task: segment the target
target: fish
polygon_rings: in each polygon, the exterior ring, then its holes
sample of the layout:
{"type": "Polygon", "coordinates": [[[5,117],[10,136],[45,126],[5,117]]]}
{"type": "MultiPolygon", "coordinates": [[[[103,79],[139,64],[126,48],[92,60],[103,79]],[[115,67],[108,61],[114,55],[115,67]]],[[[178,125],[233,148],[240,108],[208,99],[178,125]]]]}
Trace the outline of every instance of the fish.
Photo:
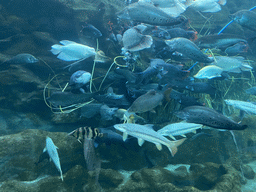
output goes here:
{"type": "Polygon", "coordinates": [[[183,136],[187,137],[184,135],[191,132],[195,133],[197,129],[200,129],[204,126],[200,124],[191,123],[181,122],[177,123],[174,123],[167,125],[156,132],[164,136],[168,136],[175,140],[176,140],[174,136],[183,136]]]}
{"type": "Polygon", "coordinates": [[[96,95],[95,94],[94,99],[101,103],[105,104],[110,107],[126,107],[130,106],[130,102],[126,99],[127,98],[123,96],[121,97],[117,95],[115,96],[112,95],[112,97],[108,92],[107,94],[101,95],[96,95]]]}
{"type": "Polygon", "coordinates": [[[217,12],[221,10],[221,6],[219,5],[224,5],[226,4],[226,0],[196,0],[192,1],[189,1],[188,5],[191,9],[192,8],[197,11],[206,12],[217,12]]]}
{"type": "Polygon", "coordinates": [[[107,120],[105,121],[113,120],[113,116],[116,112],[118,109],[119,108],[111,108],[106,105],[102,105],[100,109],[100,113],[102,121],[103,120],[107,120]]]}
{"type": "Polygon", "coordinates": [[[252,95],[256,95],[256,87],[252,87],[250,88],[245,90],[246,93],[252,95]]]}
{"type": "Polygon", "coordinates": [[[63,40],[59,42],[63,45],[55,44],[51,46],[52,49],[50,50],[54,55],[58,55],[57,58],[66,61],[73,61],[82,60],[96,55],[95,49],[86,45],[81,44],[71,41],[67,40],[63,40]]]}
{"type": "Polygon", "coordinates": [[[247,113],[248,114],[256,114],[256,105],[250,102],[236,100],[232,100],[228,99],[229,100],[224,100],[227,105],[229,105],[233,106],[233,107],[241,110],[247,113]]]}
{"type": "Polygon", "coordinates": [[[241,125],[213,109],[202,106],[189,106],[180,111],[174,113],[177,117],[182,119],[189,123],[193,123],[205,125],[214,128],[228,130],[243,130],[247,128],[249,126],[245,125],[241,125]]]}
{"type": "MultiPolygon", "coordinates": [[[[81,88],[88,83],[91,79],[91,73],[81,70],[77,71],[71,75],[70,79],[69,84],[73,89],[79,89],[81,88]]],[[[85,93],[84,90],[81,92],[85,93]]]]}
{"type": "Polygon", "coordinates": [[[195,41],[195,43],[198,47],[202,49],[205,48],[213,48],[225,50],[227,48],[241,42],[244,43],[248,44],[246,40],[243,38],[239,36],[232,34],[212,34],[214,35],[209,35],[201,37],[195,41]]]}
{"type": "Polygon", "coordinates": [[[216,56],[215,59],[216,60],[213,64],[223,69],[223,71],[231,72],[236,73],[241,73],[243,71],[249,71],[253,69],[251,66],[244,61],[245,60],[244,57],[240,56],[226,57],[228,56],[216,56]]]}
{"type": "Polygon", "coordinates": [[[57,91],[50,94],[52,95],[46,99],[50,104],[57,108],[59,107],[63,108],[64,107],[70,106],[76,104],[85,103],[91,101],[91,100],[94,96],[97,93],[90,93],[78,94],[74,94],[70,92],[61,92],[57,91]]]}
{"type": "Polygon", "coordinates": [[[130,70],[118,67],[119,68],[116,68],[114,72],[118,74],[118,75],[122,75],[129,83],[135,83],[136,81],[136,74],[135,74],[131,71],[130,70]]]}
{"type": "Polygon", "coordinates": [[[136,123],[137,121],[141,121],[143,123],[147,122],[146,121],[145,119],[139,116],[134,113],[135,114],[131,113],[131,114],[125,109],[118,109],[114,115],[114,116],[118,118],[122,121],[126,122],[127,123],[136,123]]]}
{"type": "Polygon", "coordinates": [[[175,100],[182,105],[185,106],[199,105],[201,106],[205,105],[203,103],[199,103],[198,100],[199,99],[191,96],[189,96],[184,94],[177,91],[173,89],[171,93],[170,94],[170,98],[175,100]]]}
{"type": "Polygon", "coordinates": [[[181,28],[177,27],[169,29],[164,29],[160,28],[157,30],[153,31],[153,36],[154,36],[165,39],[170,39],[180,37],[186,38],[192,41],[195,41],[197,38],[197,32],[195,31],[187,31],[181,28]]]}
{"type": "Polygon", "coordinates": [[[165,40],[165,42],[169,47],[172,52],[176,51],[195,61],[201,62],[204,63],[211,63],[215,60],[213,59],[215,58],[209,57],[201,52],[201,51],[197,45],[188,39],[180,37],[169,40],[165,40]]]}
{"type": "Polygon", "coordinates": [[[252,11],[246,10],[241,10],[235,13],[230,15],[229,17],[237,23],[243,27],[244,27],[253,31],[256,31],[256,25],[255,27],[256,17],[256,13],[252,11]]]}
{"type": "Polygon", "coordinates": [[[223,73],[223,69],[215,65],[209,65],[207,66],[206,66],[199,70],[197,74],[193,76],[196,78],[199,79],[210,79],[218,77],[221,77],[222,71],[223,73]]]}
{"type": "Polygon", "coordinates": [[[128,110],[129,113],[133,112],[134,113],[141,113],[146,112],[152,110],[160,104],[164,98],[164,94],[159,92],[155,90],[150,90],[145,94],[137,98],[132,104],[128,110]]]}
{"type": "Polygon", "coordinates": [[[122,38],[123,46],[124,46],[122,49],[124,52],[129,51],[131,52],[140,51],[144,49],[150,48],[153,42],[152,36],[146,35],[141,34],[141,32],[136,26],[125,31],[122,38]]]}
{"type": "Polygon", "coordinates": [[[55,146],[51,138],[47,136],[46,139],[46,146],[43,151],[43,152],[47,152],[50,158],[53,162],[60,173],[61,175],[61,179],[63,182],[63,177],[61,168],[59,156],[57,151],[58,147],[55,146]]]}
{"type": "Polygon", "coordinates": [[[91,118],[100,113],[100,108],[101,108],[103,104],[97,103],[90,103],[86,105],[84,105],[84,106],[79,109],[81,109],[80,112],[80,118],[84,117],[89,119],[90,118],[91,118]]]}
{"type": "Polygon", "coordinates": [[[240,43],[236,43],[236,44],[225,49],[225,53],[229,55],[230,56],[234,56],[240,54],[246,53],[248,51],[249,47],[249,45],[248,44],[243,42],[238,42],[240,43]]]}
{"type": "Polygon", "coordinates": [[[136,3],[130,4],[130,5],[126,7],[121,11],[117,13],[118,18],[127,20],[131,20],[137,22],[160,26],[170,26],[177,25],[186,21],[184,17],[176,17],[176,18],[169,15],[162,10],[149,3],[142,2],[138,2],[136,3]]]}
{"type": "Polygon", "coordinates": [[[185,138],[175,141],[171,141],[166,138],[152,129],[149,125],[143,125],[128,123],[126,124],[118,124],[114,125],[114,128],[122,132],[123,132],[123,139],[124,141],[127,139],[128,135],[138,138],[138,142],[139,146],[142,146],[145,140],[147,141],[155,144],[158,150],[162,150],[162,145],[168,146],[167,147],[173,157],[176,153],[178,149],[176,148],[179,146],[187,139],[185,138]]]}
{"type": "Polygon", "coordinates": [[[145,2],[150,3],[155,6],[159,8],[168,14],[174,17],[176,17],[178,16],[186,10],[187,6],[185,4],[187,0],[185,2],[182,0],[183,1],[177,0],[145,0],[139,0],[139,2],[145,2]]]}
{"type": "Polygon", "coordinates": [[[112,87],[109,87],[107,90],[107,98],[112,99],[121,99],[125,96],[122,94],[123,95],[119,95],[115,94],[112,87]]]}
{"type": "Polygon", "coordinates": [[[208,94],[212,96],[214,96],[216,92],[216,88],[209,84],[205,82],[197,82],[195,83],[191,83],[188,85],[186,85],[186,89],[193,92],[198,93],[204,93],[208,94]]]}
{"type": "Polygon", "coordinates": [[[7,60],[2,63],[3,65],[3,63],[10,64],[30,64],[39,62],[39,60],[32,55],[27,53],[21,53],[23,54],[19,54],[13,57],[12,58],[7,60]]]}
{"type": "Polygon", "coordinates": [[[84,34],[86,36],[97,38],[101,37],[102,35],[102,34],[99,29],[98,29],[91,24],[84,24],[86,25],[82,25],[82,28],[80,32],[84,34]]]}

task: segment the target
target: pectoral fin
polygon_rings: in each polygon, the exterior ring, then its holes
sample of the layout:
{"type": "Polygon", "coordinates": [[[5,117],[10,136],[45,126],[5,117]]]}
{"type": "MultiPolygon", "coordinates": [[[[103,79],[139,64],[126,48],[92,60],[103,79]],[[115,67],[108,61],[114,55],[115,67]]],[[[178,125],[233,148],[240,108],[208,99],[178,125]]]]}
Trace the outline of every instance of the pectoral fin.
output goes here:
{"type": "Polygon", "coordinates": [[[143,139],[139,138],[138,139],[138,145],[141,146],[143,145],[144,141],[143,139]]]}
{"type": "Polygon", "coordinates": [[[125,140],[129,137],[128,136],[127,132],[124,132],[123,135],[123,141],[127,141],[125,140]]]}
{"type": "Polygon", "coordinates": [[[158,150],[162,150],[162,145],[159,143],[157,143],[156,146],[158,150]]]}

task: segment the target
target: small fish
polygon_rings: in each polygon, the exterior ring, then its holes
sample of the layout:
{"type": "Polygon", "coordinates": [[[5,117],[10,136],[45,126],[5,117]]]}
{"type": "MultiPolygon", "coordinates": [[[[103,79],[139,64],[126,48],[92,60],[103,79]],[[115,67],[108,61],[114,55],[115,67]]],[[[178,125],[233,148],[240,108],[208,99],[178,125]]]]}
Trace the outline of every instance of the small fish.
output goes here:
{"type": "Polygon", "coordinates": [[[164,98],[164,94],[156,91],[154,90],[150,90],[145,94],[137,98],[132,104],[128,110],[129,113],[133,112],[134,113],[141,113],[149,111],[153,109],[159,105],[162,101],[164,98]]]}
{"type": "Polygon", "coordinates": [[[7,60],[2,63],[3,65],[3,63],[10,64],[30,64],[39,62],[40,61],[33,56],[33,55],[25,53],[21,53],[23,54],[19,54],[15,56],[10,59],[7,60]]]}
{"type": "Polygon", "coordinates": [[[91,100],[95,94],[96,93],[90,93],[78,94],[74,94],[70,92],[53,92],[50,97],[46,99],[50,104],[57,108],[60,107],[65,107],[70,106],[76,104],[85,103],[91,100]]]}
{"type": "Polygon", "coordinates": [[[127,113],[129,112],[125,109],[118,109],[114,115],[114,116],[118,118],[122,121],[123,120],[124,122],[131,123],[136,123],[137,121],[141,121],[143,123],[147,122],[146,121],[145,119],[135,114],[133,114],[127,113]]]}
{"type": "Polygon", "coordinates": [[[125,96],[123,95],[119,95],[115,94],[112,87],[109,87],[107,91],[107,97],[110,99],[121,99],[125,96]]]}
{"type": "Polygon", "coordinates": [[[187,31],[181,28],[173,28],[169,29],[161,29],[160,28],[160,32],[158,32],[159,30],[153,31],[153,34],[158,34],[154,36],[156,36],[160,38],[167,39],[171,39],[175,38],[180,37],[186,38],[192,41],[195,41],[197,38],[197,32],[193,31],[187,31]]]}
{"type": "Polygon", "coordinates": [[[224,100],[227,105],[229,105],[233,106],[233,107],[241,110],[249,114],[256,114],[256,105],[250,102],[235,100],[224,100]]]}
{"type": "Polygon", "coordinates": [[[256,19],[256,13],[252,11],[246,10],[241,10],[235,13],[230,15],[230,18],[234,20],[237,23],[243,27],[244,27],[251,30],[256,31],[256,25],[255,27],[256,19]]]}
{"type": "Polygon", "coordinates": [[[86,36],[97,38],[101,37],[102,35],[102,33],[97,28],[90,24],[85,24],[84,26],[83,24],[81,31],[79,32],[81,32],[86,36]]]}
{"type": "Polygon", "coordinates": [[[150,48],[153,42],[153,40],[151,36],[147,35],[142,35],[140,31],[136,26],[125,31],[122,38],[123,46],[124,46],[123,49],[124,51],[128,51],[133,52],[142,50],[148,48],[150,48]]]}
{"type": "Polygon", "coordinates": [[[202,49],[205,48],[214,48],[221,49],[225,50],[225,49],[238,43],[242,42],[247,44],[247,41],[239,36],[232,34],[223,34],[217,35],[219,34],[212,34],[214,35],[210,35],[201,37],[195,41],[196,45],[200,48],[202,49]]]}
{"type": "Polygon", "coordinates": [[[149,3],[139,2],[132,4],[128,6],[123,10],[117,14],[120,19],[132,20],[132,21],[145,23],[153,25],[162,26],[170,26],[177,25],[185,21],[184,17],[178,17],[176,18],[169,15],[162,10],[149,3]]]}
{"type": "Polygon", "coordinates": [[[172,90],[171,94],[170,92],[170,98],[175,100],[179,103],[184,106],[191,106],[196,105],[203,106],[204,104],[198,102],[198,98],[192,97],[193,96],[188,96],[175,90],[172,90]]]}
{"type": "Polygon", "coordinates": [[[167,125],[156,132],[164,136],[168,136],[175,140],[176,140],[174,136],[183,136],[188,133],[192,132],[195,133],[197,129],[201,129],[203,125],[199,124],[191,123],[182,122],[178,122],[180,123],[174,123],[167,125]]]}
{"type": "Polygon", "coordinates": [[[158,150],[161,150],[163,145],[167,146],[173,157],[175,155],[177,151],[177,147],[181,145],[186,139],[186,138],[176,141],[171,141],[166,138],[152,129],[149,125],[143,125],[128,123],[126,124],[118,124],[114,125],[114,128],[122,132],[123,132],[123,139],[124,141],[127,139],[128,135],[138,138],[138,142],[139,146],[142,146],[145,140],[147,141],[155,144],[158,150]]]}
{"type": "Polygon", "coordinates": [[[217,66],[213,65],[210,65],[206,66],[199,70],[197,74],[193,76],[196,78],[199,79],[210,79],[218,77],[221,77],[221,75],[223,71],[223,69],[217,66]]]}
{"type": "Polygon", "coordinates": [[[245,90],[246,93],[252,95],[256,95],[256,87],[252,87],[250,88],[245,90]]]}
{"type": "Polygon", "coordinates": [[[224,5],[226,4],[226,0],[193,0],[195,1],[190,1],[189,3],[189,7],[190,7],[197,11],[206,12],[217,12],[221,10],[221,6],[219,5],[224,5]]]}
{"type": "Polygon", "coordinates": [[[190,83],[190,84],[186,86],[186,89],[196,93],[204,93],[208,94],[212,96],[214,96],[216,92],[216,88],[209,84],[204,82],[198,82],[194,83],[190,83]]]}
{"type": "Polygon", "coordinates": [[[63,45],[56,44],[51,47],[52,48],[51,51],[54,55],[58,55],[57,58],[66,61],[75,61],[85,59],[96,55],[95,49],[91,47],[81,44],[71,41],[67,40],[63,40],[59,42],[63,45]]]}
{"type": "Polygon", "coordinates": [[[176,51],[195,61],[201,62],[204,63],[211,63],[215,60],[211,57],[209,57],[201,52],[201,51],[197,46],[196,44],[189,40],[185,38],[179,37],[180,38],[176,38],[169,40],[165,40],[165,42],[169,47],[172,52],[176,51]]]}
{"type": "Polygon", "coordinates": [[[49,137],[47,137],[46,140],[46,146],[43,151],[44,152],[48,151],[46,152],[48,153],[50,158],[53,162],[58,170],[60,172],[62,181],[63,181],[62,171],[61,168],[59,156],[57,151],[58,147],[55,146],[51,138],[49,137]]]}
{"type": "Polygon", "coordinates": [[[107,120],[105,121],[113,120],[113,116],[116,112],[118,109],[119,108],[111,108],[106,105],[102,105],[100,109],[100,113],[102,121],[103,120],[107,120]]]}
{"type": "Polygon", "coordinates": [[[186,120],[186,122],[200,124],[208,126],[213,128],[229,130],[243,130],[247,128],[249,126],[239,124],[227,117],[218,112],[213,109],[201,106],[189,106],[191,107],[187,107],[180,111],[176,112],[176,116],[184,120],[186,120]]]}
{"type": "Polygon", "coordinates": [[[214,62],[214,66],[215,65],[223,69],[223,71],[231,72],[236,73],[241,73],[243,71],[248,71],[252,70],[252,67],[243,60],[245,60],[244,57],[240,56],[229,57],[225,56],[215,56],[216,62],[214,62]]]}
{"type": "Polygon", "coordinates": [[[88,83],[91,79],[91,74],[88,72],[81,70],[79,70],[72,74],[72,76],[70,78],[69,85],[72,86],[73,89],[79,89],[81,88],[88,83]]]}

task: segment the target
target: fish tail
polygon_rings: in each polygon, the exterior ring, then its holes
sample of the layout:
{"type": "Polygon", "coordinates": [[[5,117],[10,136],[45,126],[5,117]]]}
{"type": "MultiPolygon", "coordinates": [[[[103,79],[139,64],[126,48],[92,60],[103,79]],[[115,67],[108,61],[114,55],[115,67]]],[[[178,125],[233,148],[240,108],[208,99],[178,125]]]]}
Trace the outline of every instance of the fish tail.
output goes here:
{"type": "Polygon", "coordinates": [[[62,181],[64,181],[63,178],[62,170],[60,170],[61,178],[62,181]]]}
{"type": "Polygon", "coordinates": [[[54,44],[56,45],[53,45],[51,50],[50,51],[55,55],[59,54],[61,52],[62,46],[63,45],[54,44]]]}
{"type": "Polygon", "coordinates": [[[221,5],[225,5],[226,4],[226,0],[220,0],[217,2],[221,5]]]}
{"type": "Polygon", "coordinates": [[[184,138],[176,141],[171,141],[171,142],[168,148],[172,155],[174,158],[174,156],[177,152],[178,150],[178,146],[179,146],[188,138],[184,138]]]}

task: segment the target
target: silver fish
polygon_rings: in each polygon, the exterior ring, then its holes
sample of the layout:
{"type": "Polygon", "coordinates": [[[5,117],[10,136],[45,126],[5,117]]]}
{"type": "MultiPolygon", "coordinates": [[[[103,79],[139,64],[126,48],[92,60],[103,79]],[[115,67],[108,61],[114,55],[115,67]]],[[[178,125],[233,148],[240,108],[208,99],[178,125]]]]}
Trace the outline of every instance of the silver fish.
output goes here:
{"type": "Polygon", "coordinates": [[[175,140],[174,136],[180,136],[180,135],[185,137],[185,135],[184,134],[197,131],[195,130],[197,129],[201,129],[203,125],[199,124],[192,123],[181,122],[177,123],[174,123],[167,125],[161,129],[157,131],[160,134],[164,136],[168,136],[175,140]]]}
{"type": "Polygon", "coordinates": [[[247,113],[252,114],[256,114],[256,105],[250,102],[235,100],[224,100],[227,105],[229,105],[233,106],[233,107],[241,110],[246,112],[247,113]]]}
{"type": "Polygon", "coordinates": [[[196,78],[199,79],[211,79],[217,77],[221,77],[221,75],[223,71],[223,69],[215,65],[209,65],[207,66],[206,66],[199,70],[197,74],[193,76],[196,78]]]}
{"type": "Polygon", "coordinates": [[[176,18],[169,15],[160,9],[149,3],[142,2],[138,2],[132,4],[128,6],[123,10],[117,14],[120,19],[132,20],[133,21],[145,23],[153,25],[164,26],[170,26],[179,24],[185,21],[184,17],[178,17],[176,18]]]}
{"type": "Polygon", "coordinates": [[[173,157],[175,155],[178,149],[176,148],[179,146],[186,140],[186,138],[176,141],[171,141],[166,138],[152,129],[151,127],[148,127],[148,125],[142,125],[136,124],[129,123],[125,124],[118,124],[114,125],[114,128],[122,132],[123,132],[123,139],[124,141],[127,139],[128,135],[134,136],[134,137],[138,138],[138,143],[141,147],[145,140],[147,141],[155,144],[158,150],[161,150],[163,145],[167,146],[173,157]]]}
{"type": "Polygon", "coordinates": [[[57,151],[58,147],[55,146],[51,138],[49,137],[47,137],[46,140],[46,146],[43,151],[43,152],[47,151],[47,154],[48,152],[50,158],[53,162],[58,170],[60,172],[62,181],[63,181],[63,177],[61,168],[59,156],[57,151]]]}

